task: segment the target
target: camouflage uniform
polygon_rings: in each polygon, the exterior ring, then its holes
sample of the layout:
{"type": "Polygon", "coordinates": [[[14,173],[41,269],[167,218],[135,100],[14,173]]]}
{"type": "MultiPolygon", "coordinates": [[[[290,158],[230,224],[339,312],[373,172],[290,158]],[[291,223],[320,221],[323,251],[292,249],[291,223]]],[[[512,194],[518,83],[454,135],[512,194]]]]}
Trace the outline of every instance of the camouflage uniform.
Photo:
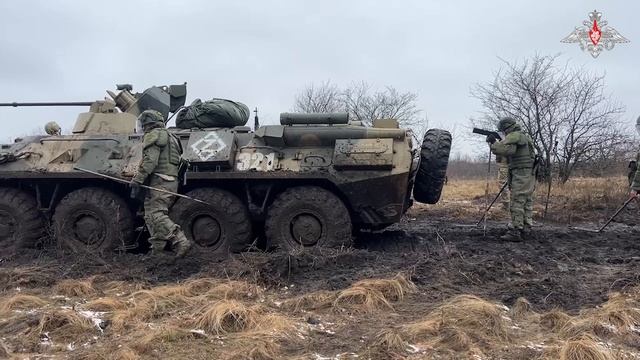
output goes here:
{"type": "MultiPolygon", "coordinates": [[[[143,157],[136,174],[132,180],[132,197],[137,196],[137,185],[145,183],[152,187],[177,193],[178,187],[178,170],[182,148],[179,140],[165,129],[163,116],[159,112],[151,110],[146,110],[140,115],[139,119],[144,129],[145,133],[143,140],[143,157]]],[[[161,192],[150,190],[146,192],[144,203],[145,222],[150,233],[150,240],[153,253],[161,253],[168,241],[175,247],[177,257],[184,256],[192,244],[186,237],[178,225],[169,218],[168,211],[174,200],[174,196],[161,192]]]]}
{"type": "Polygon", "coordinates": [[[533,173],[534,155],[534,148],[533,143],[530,137],[524,133],[514,119],[510,118],[503,118],[499,124],[499,130],[505,132],[505,139],[499,142],[494,142],[491,146],[491,150],[495,155],[506,157],[509,169],[509,188],[511,192],[510,205],[511,222],[512,228],[509,233],[502,238],[505,240],[518,241],[522,239],[523,235],[530,230],[532,223],[532,216],[533,204],[532,199],[535,186],[535,177],[533,173]]]}
{"type": "MultiPolygon", "coordinates": [[[[506,157],[496,156],[496,162],[498,166],[498,172],[497,179],[498,189],[501,189],[503,187],[504,183],[508,181],[509,171],[507,159],[506,157]]],[[[510,191],[506,187],[500,196],[500,201],[504,209],[509,209],[509,203],[510,191]]]]}
{"type": "MultiPolygon", "coordinates": [[[[629,162],[628,169],[628,181],[630,187],[633,184],[636,173],[638,169],[637,162],[637,160],[633,160],[629,162]]],[[[640,153],[639,156],[640,158],[640,153]]]]}

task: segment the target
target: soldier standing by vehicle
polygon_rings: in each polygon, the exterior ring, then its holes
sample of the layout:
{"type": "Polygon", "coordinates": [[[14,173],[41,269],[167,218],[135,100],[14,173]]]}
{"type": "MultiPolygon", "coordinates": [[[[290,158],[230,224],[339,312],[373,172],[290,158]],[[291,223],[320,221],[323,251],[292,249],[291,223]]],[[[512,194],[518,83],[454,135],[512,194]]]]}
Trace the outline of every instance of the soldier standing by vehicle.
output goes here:
{"type": "MultiPolygon", "coordinates": [[[[175,136],[169,133],[165,127],[164,118],[160,112],[153,110],[145,110],[138,119],[144,130],[143,145],[143,157],[136,174],[131,181],[131,198],[137,198],[140,192],[140,185],[146,182],[151,187],[167,190],[171,192],[177,192],[178,186],[178,172],[182,150],[180,142],[175,136]]],[[[174,249],[178,258],[185,256],[192,244],[186,237],[178,225],[171,220],[168,215],[168,209],[172,204],[174,196],[160,192],[150,190],[146,192],[144,203],[144,219],[151,236],[149,240],[152,246],[152,254],[157,255],[161,254],[168,241],[174,249]]]]}
{"type": "Polygon", "coordinates": [[[486,141],[490,144],[491,150],[496,156],[506,157],[508,165],[508,174],[509,188],[511,192],[510,205],[511,225],[508,233],[500,238],[506,241],[521,241],[530,231],[532,223],[532,213],[533,207],[532,198],[535,186],[535,177],[533,171],[535,155],[533,143],[530,137],[523,132],[520,126],[513,118],[506,117],[501,119],[497,129],[505,134],[505,139],[498,142],[494,135],[489,135],[486,141]]]}

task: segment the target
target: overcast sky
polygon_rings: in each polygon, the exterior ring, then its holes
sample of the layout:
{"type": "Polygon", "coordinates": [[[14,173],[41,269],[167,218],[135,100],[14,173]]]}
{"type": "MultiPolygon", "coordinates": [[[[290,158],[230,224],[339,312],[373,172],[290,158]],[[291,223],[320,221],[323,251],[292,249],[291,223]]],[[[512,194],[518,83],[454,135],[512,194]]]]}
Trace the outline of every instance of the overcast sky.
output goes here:
{"type": "MultiPolygon", "coordinates": [[[[152,85],[188,83],[188,99],[219,97],[233,99],[259,109],[262,123],[278,123],[279,113],[290,110],[296,93],[309,84],[329,80],[339,85],[346,85],[353,81],[365,81],[375,86],[391,85],[399,90],[416,92],[419,96],[419,106],[428,116],[432,124],[450,129],[457,124],[456,133],[467,131],[468,119],[482,109],[478,101],[470,97],[469,90],[474,83],[488,81],[501,64],[499,57],[512,61],[538,54],[561,54],[561,60],[599,72],[606,72],[607,88],[627,109],[624,118],[630,125],[640,113],[638,64],[640,60],[640,3],[629,1],[417,1],[351,1],[347,0],[217,1],[23,1],[0,1],[0,102],[23,101],[89,101],[104,98],[106,89],[114,89],[116,83],[130,83],[139,91],[152,85]],[[604,52],[595,60],[576,45],[559,43],[594,10],[599,10],[612,27],[631,41],[604,52]]],[[[68,132],[82,108],[0,108],[0,121],[3,131],[0,141],[33,132],[54,119],[68,132]]],[[[456,151],[471,152],[462,139],[457,142],[456,151]]]]}

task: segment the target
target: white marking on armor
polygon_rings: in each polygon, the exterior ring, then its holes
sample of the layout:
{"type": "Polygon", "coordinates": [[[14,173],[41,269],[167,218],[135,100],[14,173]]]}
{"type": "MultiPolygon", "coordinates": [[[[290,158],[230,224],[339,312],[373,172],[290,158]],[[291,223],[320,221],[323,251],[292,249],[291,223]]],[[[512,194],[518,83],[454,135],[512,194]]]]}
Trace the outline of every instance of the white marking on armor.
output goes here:
{"type": "Polygon", "coordinates": [[[217,155],[216,154],[226,148],[227,146],[222,139],[218,136],[217,132],[209,132],[209,133],[191,145],[191,148],[196,155],[203,161],[209,160],[217,155]]]}
{"type": "Polygon", "coordinates": [[[275,153],[270,153],[266,155],[261,153],[249,153],[245,152],[237,155],[236,160],[236,169],[239,171],[255,170],[258,171],[269,171],[274,169],[275,165],[275,153]]]}

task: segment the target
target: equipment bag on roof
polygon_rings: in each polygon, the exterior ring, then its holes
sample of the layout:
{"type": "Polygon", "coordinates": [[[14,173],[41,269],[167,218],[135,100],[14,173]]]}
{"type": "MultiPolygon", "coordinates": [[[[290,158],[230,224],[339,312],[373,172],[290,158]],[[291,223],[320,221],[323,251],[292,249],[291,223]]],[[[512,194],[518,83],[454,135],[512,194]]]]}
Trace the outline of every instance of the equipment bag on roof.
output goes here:
{"type": "Polygon", "coordinates": [[[176,126],[183,129],[198,128],[225,127],[244,126],[249,119],[250,111],[246,105],[242,103],[224,99],[213,99],[203,102],[199,99],[197,99],[183,109],[177,114],[176,121],[176,126]]]}

